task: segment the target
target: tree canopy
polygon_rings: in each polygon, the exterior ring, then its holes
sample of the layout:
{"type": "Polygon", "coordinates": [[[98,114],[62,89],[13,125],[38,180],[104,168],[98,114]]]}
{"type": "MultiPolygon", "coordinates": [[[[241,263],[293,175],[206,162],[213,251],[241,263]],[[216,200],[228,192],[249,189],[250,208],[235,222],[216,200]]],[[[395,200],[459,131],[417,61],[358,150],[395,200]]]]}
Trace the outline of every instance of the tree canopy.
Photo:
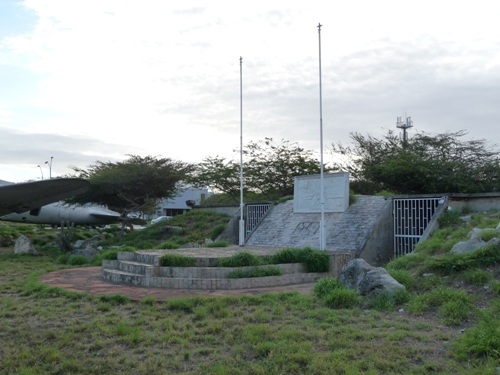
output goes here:
{"type": "Polygon", "coordinates": [[[348,171],[352,177],[351,188],[358,193],[371,194],[383,190],[388,190],[399,194],[462,193],[490,192],[498,189],[500,176],[499,152],[488,147],[485,140],[466,140],[462,138],[468,134],[464,131],[443,133],[434,135],[419,132],[403,143],[393,131],[388,131],[384,137],[379,139],[369,135],[365,137],[359,133],[351,133],[353,147],[345,147],[339,144],[333,144],[333,153],[342,156],[345,162],[336,162],[333,168],[348,171]]]}
{"type": "MultiPolygon", "coordinates": [[[[306,150],[286,140],[282,140],[278,143],[271,138],[266,138],[262,140],[249,142],[244,148],[244,160],[243,164],[244,176],[244,192],[258,194],[267,199],[274,199],[293,194],[294,176],[320,173],[320,162],[313,155],[312,151],[306,150]]],[[[239,161],[222,157],[206,157],[196,168],[189,182],[199,186],[206,186],[234,197],[236,201],[240,191],[239,161]]]]}
{"type": "Polygon", "coordinates": [[[90,188],[88,192],[72,198],[71,203],[93,203],[107,206],[111,209],[121,213],[125,218],[129,213],[143,211],[154,207],[158,199],[174,197],[180,184],[193,169],[191,164],[172,160],[168,158],[159,158],[151,156],[142,157],[135,155],[128,155],[129,159],[122,162],[105,162],[99,161],[89,166],[86,170],[75,167],[73,169],[78,177],[86,179],[90,182],[90,188]]]}

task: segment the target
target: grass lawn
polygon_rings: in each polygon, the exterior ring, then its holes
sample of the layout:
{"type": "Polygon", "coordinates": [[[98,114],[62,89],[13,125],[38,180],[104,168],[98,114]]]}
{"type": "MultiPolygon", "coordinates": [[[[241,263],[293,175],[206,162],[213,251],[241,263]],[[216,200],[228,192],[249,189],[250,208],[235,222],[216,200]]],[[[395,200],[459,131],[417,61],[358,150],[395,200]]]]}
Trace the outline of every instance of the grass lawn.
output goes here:
{"type": "MultiPolygon", "coordinates": [[[[321,294],[304,295],[296,292],[250,296],[198,297],[160,301],[148,296],[139,302],[132,302],[124,296],[92,296],[47,286],[37,281],[46,272],[71,266],[60,262],[61,254],[50,245],[37,256],[7,254],[0,251],[0,374],[302,374],[500,374],[500,244],[474,257],[448,256],[451,245],[465,237],[472,226],[495,228],[500,219],[500,213],[488,217],[475,219],[464,227],[454,222],[438,231],[418,248],[415,254],[398,258],[387,265],[388,272],[408,289],[405,298],[398,301],[378,299],[368,308],[331,282],[324,283],[321,294]]],[[[183,229],[171,234],[158,225],[129,236],[128,246],[142,247],[162,243],[182,245],[183,241],[196,241],[220,230],[221,223],[214,220],[212,225],[178,222],[183,229]]],[[[0,226],[3,242],[11,241],[21,230],[28,235],[35,232],[38,243],[50,243],[55,237],[52,232],[42,233],[40,229],[18,226],[0,226]]],[[[105,245],[113,245],[110,233],[105,239],[105,245]]],[[[78,234],[85,238],[91,235],[84,232],[78,234]]],[[[204,223],[208,223],[207,214],[203,214],[204,223]]]]}

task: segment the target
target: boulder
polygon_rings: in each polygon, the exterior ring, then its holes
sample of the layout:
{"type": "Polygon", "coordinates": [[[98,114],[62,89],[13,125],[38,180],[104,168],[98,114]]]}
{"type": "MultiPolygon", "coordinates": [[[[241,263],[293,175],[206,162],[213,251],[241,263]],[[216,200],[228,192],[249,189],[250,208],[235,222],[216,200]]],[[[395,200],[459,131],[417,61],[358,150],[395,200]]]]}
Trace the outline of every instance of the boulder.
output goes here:
{"type": "Polygon", "coordinates": [[[21,235],[16,241],[14,247],[14,253],[17,254],[36,254],[37,252],[30,239],[24,235],[21,235]]]}
{"type": "Polygon", "coordinates": [[[405,290],[406,288],[389,275],[385,269],[381,267],[374,267],[372,266],[362,259],[353,259],[344,268],[338,278],[339,282],[348,288],[358,291],[361,295],[370,296],[384,292],[392,295],[401,290],[405,290]]]}
{"type": "Polygon", "coordinates": [[[455,244],[452,248],[450,252],[452,253],[459,254],[466,254],[471,253],[482,247],[486,245],[486,242],[485,242],[478,236],[473,235],[470,240],[464,241],[460,241],[455,244]]]}

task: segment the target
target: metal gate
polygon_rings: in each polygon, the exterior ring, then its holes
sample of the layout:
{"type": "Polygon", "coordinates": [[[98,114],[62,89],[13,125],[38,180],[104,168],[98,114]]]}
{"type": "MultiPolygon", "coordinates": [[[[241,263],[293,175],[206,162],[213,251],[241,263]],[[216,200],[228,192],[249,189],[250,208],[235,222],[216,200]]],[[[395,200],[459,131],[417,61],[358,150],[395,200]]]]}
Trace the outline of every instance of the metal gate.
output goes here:
{"type": "Polygon", "coordinates": [[[423,234],[427,226],[431,220],[439,205],[443,203],[443,197],[431,198],[393,198],[393,205],[394,229],[394,256],[397,257],[406,254],[411,253],[423,234]]]}
{"type": "Polygon", "coordinates": [[[257,227],[265,216],[266,216],[272,206],[272,203],[263,203],[259,204],[249,204],[245,205],[244,209],[245,229],[245,241],[247,240],[257,227]]]}

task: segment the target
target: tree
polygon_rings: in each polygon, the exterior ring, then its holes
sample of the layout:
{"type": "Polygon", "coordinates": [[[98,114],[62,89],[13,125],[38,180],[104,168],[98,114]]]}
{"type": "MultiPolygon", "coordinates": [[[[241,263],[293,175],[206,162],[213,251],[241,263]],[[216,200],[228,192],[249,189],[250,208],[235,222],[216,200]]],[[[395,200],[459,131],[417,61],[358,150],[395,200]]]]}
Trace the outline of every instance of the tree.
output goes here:
{"type": "Polygon", "coordinates": [[[122,162],[106,162],[98,161],[86,170],[75,167],[73,169],[78,177],[87,179],[91,185],[89,191],[71,199],[71,203],[93,203],[107,206],[111,209],[120,212],[124,221],[130,213],[139,212],[155,207],[157,199],[174,197],[180,184],[192,170],[193,166],[184,162],[174,161],[168,158],[159,158],[150,156],[142,157],[134,155],[128,155],[129,159],[122,162]]]}
{"type": "Polygon", "coordinates": [[[384,138],[378,139],[369,135],[365,137],[359,133],[351,133],[354,147],[345,147],[339,144],[332,145],[334,154],[342,156],[345,161],[335,163],[335,168],[348,171],[352,177],[351,187],[358,193],[369,194],[384,190],[405,194],[448,193],[471,193],[496,191],[500,177],[500,166],[498,152],[488,147],[485,140],[462,140],[467,133],[463,131],[431,135],[420,131],[404,143],[392,131],[388,131],[384,138]]]}
{"type": "MultiPolygon", "coordinates": [[[[267,138],[256,142],[252,141],[244,147],[244,182],[246,194],[258,194],[267,199],[274,199],[293,194],[294,176],[315,174],[320,172],[320,162],[313,157],[312,151],[305,150],[294,143],[284,140],[278,143],[273,142],[273,138],[267,138]]],[[[200,186],[206,186],[232,196],[236,202],[240,192],[240,172],[239,161],[231,160],[217,156],[205,158],[197,167],[190,180],[193,184],[200,186]]]]}

